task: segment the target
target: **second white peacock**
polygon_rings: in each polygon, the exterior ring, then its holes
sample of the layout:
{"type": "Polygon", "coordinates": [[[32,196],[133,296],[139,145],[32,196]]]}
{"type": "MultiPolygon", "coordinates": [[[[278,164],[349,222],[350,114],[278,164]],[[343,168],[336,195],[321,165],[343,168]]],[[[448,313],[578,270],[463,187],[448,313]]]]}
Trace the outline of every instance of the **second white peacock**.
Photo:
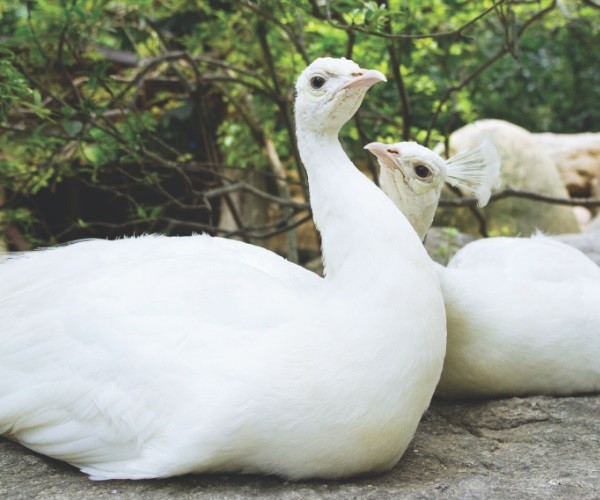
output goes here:
{"type": "MultiPolygon", "coordinates": [[[[470,243],[458,252],[447,267],[436,265],[444,296],[448,325],[447,352],[441,379],[435,394],[450,398],[508,396],[535,394],[565,395],[600,391],[600,268],[577,249],[541,235],[528,238],[487,238],[470,243]]],[[[383,144],[374,142],[366,147],[377,156],[380,164],[380,183],[383,190],[407,216],[423,239],[432,222],[444,180],[478,197],[481,205],[486,203],[498,178],[499,160],[490,142],[445,161],[437,154],[414,143],[383,144]]]]}
{"type": "Polygon", "coordinates": [[[443,300],[435,270],[411,225],[388,198],[352,165],[337,139],[341,126],[355,114],[368,88],[385,77],[377,71],[364,70],[348,59],[317,59],[298,77],[295,112],[299,149],[308,174],[314,219],[321,233],[327,277],[321,278],[258,247],[206,236],[174,238],[148,236],[117,241],[88,241],[5,259],[0,266],[0,433],[38,452],[71,463],[95,479],[136,479],[220,471],[275,474],[294,479],[314,477],[333,478],[384,471],[395,465],[407,447],[439,379],[445,351],[445,317],[443,300]]]}

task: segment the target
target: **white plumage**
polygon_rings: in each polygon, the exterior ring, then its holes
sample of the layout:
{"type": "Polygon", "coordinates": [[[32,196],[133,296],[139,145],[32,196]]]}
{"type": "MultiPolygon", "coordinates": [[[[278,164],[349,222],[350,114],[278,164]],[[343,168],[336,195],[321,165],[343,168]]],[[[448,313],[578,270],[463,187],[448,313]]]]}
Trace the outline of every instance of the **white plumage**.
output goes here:
{"type": "Polygon", "coordinates": [[[439,200],[444,182],[459,187],[477,198],[480,206],[487,204],[491,194],[491,189],[499,185],[500,160],[493,145],[485,140],[479,147],[464,152],[448,160],[444,160],[437,154],[425,147],[413,142],[403,142],[395,144],[387,144],[374,142],[364,146],[378,158],[380,166],[379,182],[384,191],[409,220],[422,240],[431,226],[439,200]]]}
{"type": "Polygon", "coordinates": [[[448,267],[438,272],[445,294],[448,319],[448,348],[444,371],[437,393],[449,397],[480,396],[512,396],[532,394],[564,395],[600,391],[600,269],[579,251],[565,244],[540,236],[529,238],[502,238],[490,245],[477,245],[477,241],[466,246],[464,255],[459,251],[448,267]]]}
{"type": "MultiPolygon", "coordinates": [[[[577,249],[538,234],[530,238],[489,238],[470,243],[458,252],[446,268],[436,265],[445,300],[448,323],[447,352],[442,375],[436,394],[446,397],[515,396],[530,394],[564,395],[600,391],[600,268],[577,249]]],[[[379,158],[381,169],[380,180],[382,188],[408,217],[423,239],[433,219],[443,180],[447,180],[447,165],[453,163],[456,176],[460,177],[463,162],[468,165],[467,174],[472,179],[473,163],[478,164],[476,152],[468,152],[446,161],[430,150],[410,143],[387,145],[375,143],[368,146],[379,158]],[[420,179],[415,172],[416,165],[426,166],[432,174],[426,179],[420,179]],[[420,189],[411,188],[411,183],[421,185],[420,189]]],[[[489,197],[489,189],[498,173],[498,162],[489,156],[480,156],[479,167],[483,173],[478,177],[486,186],[469,190],[482,196],[485,202],[489,197]]]]}
{"type": "Polygon", "coordinates": [[[260,248],[208,236],[177,238],[150,236],[114,241],[87,241],[6,259],[0,267],[0,432],[34,450],[76,465],[95,479],[164,477],[192,472],[233,471],[275,474],[294,479],[317,477],[334,478],[389,469],[398,461],[411,439],[439,379],[445,350],[445,319],[443,301],[435,271],[412,227],[385,195],[355,169],[336,138],[341,127],[357,110],[368,87],[384,78],[379,72],[362,70],[351,61],[324,58],[314,62],[300,75],[297,85],[296,118],[299,149],[308,174],[314,218],[322,236],[327,277],[319,277],[260,248]]]}

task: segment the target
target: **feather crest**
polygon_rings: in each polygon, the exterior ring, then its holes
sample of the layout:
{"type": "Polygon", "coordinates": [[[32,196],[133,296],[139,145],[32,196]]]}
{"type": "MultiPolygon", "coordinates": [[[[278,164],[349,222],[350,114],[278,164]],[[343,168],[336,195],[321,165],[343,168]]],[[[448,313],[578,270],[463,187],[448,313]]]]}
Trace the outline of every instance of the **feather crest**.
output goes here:
{"type": "Polygon", "coordinates": [[[501,182],[500,175],[500,158],[494,145],[489,140],[485,140],[476,147],[464,151],[454,156],[446,161],[447,176],[446,181],[451,185],[460,189],[469,195],[473,195],[477,198],[479,207],[485,206],[489,201],[492,189],[500,187],[501,182]]]}

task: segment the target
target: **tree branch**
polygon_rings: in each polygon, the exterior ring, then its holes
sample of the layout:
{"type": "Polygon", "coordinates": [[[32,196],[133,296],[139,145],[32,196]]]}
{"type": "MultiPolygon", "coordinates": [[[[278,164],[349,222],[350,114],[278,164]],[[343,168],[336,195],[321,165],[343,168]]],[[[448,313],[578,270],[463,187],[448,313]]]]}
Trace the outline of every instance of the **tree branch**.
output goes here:
{"type": "MultiPolygon", "coordinates": [[[[494,55],[479,66],[475,71],[455,85],[448,87],[439,101],[432,116],[425,138],[423,142],[425,146],[428,146],[432,131],[436,124],[443,107],[452,95],[465,87],[486,70],[494,63],[506,54],[511,52],[513,44],[517,43],[524,32],[529,26],[555,8],[557,0],[552,0],[549,6],[539,11],[528,19],[515,34],[515,40],[506,39],[504,44],[494,55]]],[[[493,6],[495,8],[503,2],[498,2],[493,6]]]]}
{"type": "MultiPolygon", "coordinates": [[[[408,93],[402,76],[400,63],[397,56],[396,45],[393,40],[387,43],[387,47],[395,82],[400,99],[401,105],[400,113],[402,114],[403,128],[402,137],[404,141],[410,140],[411,114],[408,93]]],[[[386,25],[390,33],[392,30],[391,21],[386,25]]]]}
{"type": "MultiPolygon", "coordinates": [[[[513,197],[528,199],[545,203],[569,206],[581,206],[591,208],[600,207],[600,199],[584,198],[564,198],[527,191],[511,188],[507,188],[491,195],[489,204],[504,198],[513,197]]],[[[446,207],[468,207],[477,205],[477,200],[473,198],[467,198],[463,197],[455,200],[449,199],[440,199],[439,206],[446,207]]]]}

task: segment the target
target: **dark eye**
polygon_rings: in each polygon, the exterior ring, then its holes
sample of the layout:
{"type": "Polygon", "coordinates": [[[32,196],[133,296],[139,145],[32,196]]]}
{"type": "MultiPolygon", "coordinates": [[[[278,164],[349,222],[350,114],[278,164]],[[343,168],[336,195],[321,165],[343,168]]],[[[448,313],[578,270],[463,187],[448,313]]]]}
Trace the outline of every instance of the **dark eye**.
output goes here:
{"type": "Polygon", "coordinates": [[[316,89],[320,89],[325,83],[325,78],[324,78],[320,76],[315,76],[310,79],[310,83],[313,88],[316,89]]]}
{"type": "Polygon", "coordinates": [[[426,166],[422,165],[418,165],[414,167],[414,170],[417,176],[421,178],[425,178],[429,176],[431,173],[429,169],[426,166]]]}

